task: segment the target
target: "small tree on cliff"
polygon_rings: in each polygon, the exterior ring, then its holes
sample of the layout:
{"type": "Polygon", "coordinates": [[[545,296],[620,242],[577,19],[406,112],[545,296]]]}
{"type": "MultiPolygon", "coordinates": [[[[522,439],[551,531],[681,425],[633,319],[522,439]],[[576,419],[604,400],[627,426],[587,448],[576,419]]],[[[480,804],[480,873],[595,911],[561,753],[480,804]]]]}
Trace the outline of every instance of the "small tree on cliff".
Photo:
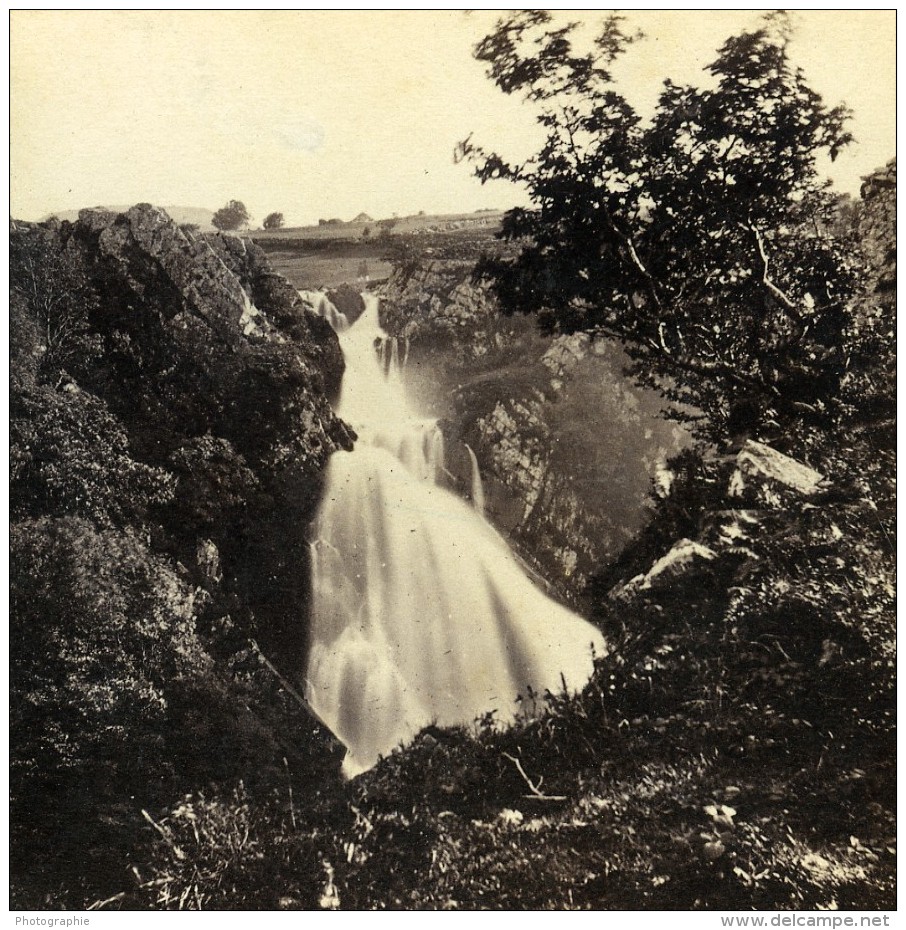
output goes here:
{"type": "Polygon", "coordinates": [[[458,154],[473,160],[480,180],[504,178],[526,186],[534,206],[507,212],[500,237],[521,245],[515,257],[483,261],[479,272],[491,277],[504,312],[536,313],[546,332],[595,332],[620,338],[634,361],[637,377],[660,388],[671,400],[704,411],[700,431],[714,439],[741,432],[780,433],[803,419],[828,421],[845,367],[846,303],[857,282],[848,251],[826,234],[834,200],[816,171],[816,156],[825,151],[833,158],[851,139],[844,127],[848,114],[843,106],[828,110],[788,58],[789,24],[783,14],[769,14],[758,29],[726,40],[710,70],[717,85],[704,90],[665,81],[654,118],[646,124],[614,87],[610,67],[641,36],[625,33],[621,16],[609,17],[589,54],[574,49],[575,24],[556,28],[546,11],[509,13],[476,48],[475,57],[486,63],[489,77],[507,94],[519,93],[536,108],[547,139],[537,155],[514,165],[465,141],[458,154]]]}
{"type": "Polygon", "coordinates": [[[226,231],[236,230],[248,224],[250,216],[244,204],[237,200],[230,200],[225,206],[216,211],[212,218],[212,224],[218,229],[226,231]]]}
{"type": "MultiPolygon", "coordinates": [[[[74,248],[66,248],[52,232],[38,228],[29,230],[11,239],[9,260],[11,292],[22,299],[33,324],[37,326],[36,335],[42,375],[55,380],[65,368],[74,376],[80,367],[89,362],[101,352],[101,338],[91,331],[90,318],[98,303],[98,296],[91,284],[79,252],[74,248]]],[[[16,308],[11,310],[11,330],[16,331],[16,308]]]]}
{"type": "Polygon", "coordinates": [[[284,227],[284,215],[279,212],[272,212],[266,216],[263,222],[263,229],[278,229],[284,227]]]}

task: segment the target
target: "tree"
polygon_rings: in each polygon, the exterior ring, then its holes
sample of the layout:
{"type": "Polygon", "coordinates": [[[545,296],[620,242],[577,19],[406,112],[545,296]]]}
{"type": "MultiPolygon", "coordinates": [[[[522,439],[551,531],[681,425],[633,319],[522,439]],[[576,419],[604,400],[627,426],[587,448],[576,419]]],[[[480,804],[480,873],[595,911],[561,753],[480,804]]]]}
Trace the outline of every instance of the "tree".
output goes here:
{"type": "Polygon", "coordinates": [[[574,48],[576,24],[555,27],[549,12],[525,11],[507,15],[474,50],[490,77],[505,94],[521,94],[536,110],[547,137],[538,154],[521,164],[511,164],[465,139],[457,154],[473,161],[482,182],[500,177],[526,186],[533,206],[506,213],[500,237],[519,246],[515,254],[482,262],[478,272],[491,278],[504,312],[536,313],[545,332],[587,331],[616,337],[624,343],[639,379],[657,386],[682,409],[703,411],[699,431],[713,439],[737,433],[779,435],[801,420],[826,422],[832,415],[846,361],[846,303],[859,282],[848,248],[828,235],[835,201],[818,175],[815,158],[824,151],[833,158],[851,139],[844,126],[849,112],[841,106],[828,110],[788,58],[789,24],[784,14],[769,14],[758,29],[726,40],[709,69],[717,84],[704,90],[665,81],[653,120],[646,123],[615,88],[610,67],[641,36],[624,32],[624,18],[610,15],[588,54],[574,48]]]}
{"type": "Polygon", "coordinates": [[[56,378],[62,369],[73,369],[70,374],[100,353],[100,338],[90,329],[90,317],[98,302],[98,297],[88,278],[82,259],[77,249],[68,247],[49,229],[35,228],[13,238],[10,244],[10,273],[11,291],[23,301],[31,318],[37,326],[41,354],[40,367],[46,376],[56,378]]]}
{"type": "Polygon", "coordinates": [[[248,224],[250,216],[244,204],[237,200],[230,200],[225,206],[216,211],[212,218],[212,224],[218,229],[228,231],[236,230],[248,224]]]}
{"type": "Polygon", "coordinates": [[[279,212],[272,212],[266,216],[263,222],[263,229],[278,229],[284,227],[284,215],[279,212]]]}

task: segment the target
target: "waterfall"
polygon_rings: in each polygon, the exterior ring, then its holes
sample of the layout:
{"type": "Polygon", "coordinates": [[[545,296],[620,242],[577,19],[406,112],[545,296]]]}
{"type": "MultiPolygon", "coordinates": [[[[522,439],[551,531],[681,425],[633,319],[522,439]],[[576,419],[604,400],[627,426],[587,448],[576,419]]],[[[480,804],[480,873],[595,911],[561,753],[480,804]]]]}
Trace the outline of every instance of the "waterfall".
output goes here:
{"type": "Polygon", "coordinates": [[[471,466],[471,495],[474,508],[482,515],[484,515],[485,507],[485,503],[484,492],[477,458],[474,452],[470,446],[466,443],[465,447],[469,455],[471,466]]]}
{"type": "Polygon", "coordinates": [[[324,495],[311,532],[313,582],[310,645],[306,679],[306,698],[348,749],[343,771],[350,777],[365,770],[428,724],[449,725],[468,724],[491,710],[502,724],[512,722],[521,714],[517,695],[583,687],[593,670],[593,655],[605,652],[604,638],[590,624],[547,597],[527,578],[502,538],[470,505],[437,483],[443,472],[443,438],[435,420],[419,416],[408,403],[399,375],[398,356],[378,322],[378,299],[365,294],[366,310],[350,328],[337,330],[346,363],[338,411],[360,437],[353,452],[335,452],[328,465],[324,495]]]}
{"type": "Polygon", "coordinates": [[[336,308],[323,292],[299,290],[299,295],[308,302],[312,304],[316,313],[328,320],[332,328],[338,333],[344,332],[349,329],[350,324],[346,316],[336,308]]]}

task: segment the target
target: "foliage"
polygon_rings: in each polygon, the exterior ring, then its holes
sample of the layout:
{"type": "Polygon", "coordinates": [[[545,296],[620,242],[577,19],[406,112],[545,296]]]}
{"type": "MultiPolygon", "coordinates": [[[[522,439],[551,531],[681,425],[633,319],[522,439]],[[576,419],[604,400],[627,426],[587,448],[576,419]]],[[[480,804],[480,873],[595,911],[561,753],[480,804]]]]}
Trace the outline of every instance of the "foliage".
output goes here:
{"type": "MultiPolygon", "coordinates": [[[[117,255],[100,255],[92,230],[83,223],[48,238],[48,262],[64,249],[87,276],[85,338],[104,333],[104,355],[71,355],[66,370],[43,368],[45,332],[23,289],[11,301],[13,479],[10,576],[12,856],[16,907],[103,905],[142,908],[889,908],[895,896],[894,584],[895,522],[890,268],[885,267],[847,319],[851,364],[843,386],[842,425],[807,438],[808,453],[835,478],[807,498],[777,489],[727,496],[732,457],[685,452],[650,529],[591,593],[611,647],[581,695],[524,695],[532,714],[521,726],[500,730],[490,715],[471,728],[430,729],[349,785],[340,782],[315,728],[246,647],[248,631],[296,643],[305,583],[306,524],[329,441],[317,420],[329,416],[315,379],[325,378],[336,342],[319,338],[252,250],[214,236],[216,282],[198,271],[210,250],[176,236],[190,288],[172,285],[177,264],[141,251],[137,240],[159,242],[168,228],[141,229],[117,255]],[[661,587],[625,581],[648,570],[680,536],[713,548],[714,559],[661,587]],[[243,339],[214,296],[235,297],[232,274],[268,321],[291,319],[277,344],[243,339]]],[[[864,215],[853,221],[869,247],[889,262],[889,230],[874,235],[864,215]]],[[[565,443],[580,409],[567,384],[559,414],[565,443]]],[[[527,392],[532,387],[524,360],[511,358],[527,392]]],[[[122,218],[109,227],[107,244],[128,225],[122,218]]],[[[597,385],[602,408],[610,387],[597,385]]]]}
{"type": "Polygon", "coordinates": [[[149,755],[167,708],[167,693],[181,682],[206,672],[205,654],[194,633],[193,596],[184,583],[133,534],[111,530],[97,531],[85,520],[66,518],[54,521],[45,519],[14,524],[11,534],[11,638],[14,644],[11,674],[13,716],[12,765],[17,781],[33,770],[45,778],[64,769],[83,769],[103,764],[117,770],[134,765],[165,766],[167,760],[149,755]]]}
{"type": "Polygon", "coordinates": [[[500,235],[523,246],[516,259],[486,261],[480,271],[492,277],[505,312],[535,312],[546,331],[595,331],[619,337],[636,363],[635,372],[673,400],[708,414],[701,430],[715,439],[741,433],[778,436],[801,420],[826,422],[832,415],[844,368],[843,335],[847,320],[846,302],[859,282],[848,244],[825,235],[834,204],[817,175],[816,158],[824,151],[834,157],[850,140],[843,106],[828,110],[789,59],[787,20],[771,14],[759,29],[728,39],[708,69],[717,86],[701,89],[665,82],[653,120],[647,125],[615,88],[611,67],[638,37],[625,33],[621,16],[609,17],[589,54],[574,48],[574,24],[556,28],[548,12],[511,13],[477,46],[476,57],[487,64],[489,77],[507,94],[517,93],[536,106],[547,140],[534,158],[514,165],[465,141],[459,154],[475,161],[480,179],[504,178],[526,186],[534,207],[508,211],[500,235]]]}
{"type": "Polygon", "coordinates": [[[221,796],[188,795],[159,822],[152,821],[156,834],[147,863],[138,874],[138,886],[124,902],[128,905],[174,910],[264,910],[314,908],[318,903],[318,879],[323,877],[323,867],[314,855],[311,842],[295,828],[293,812],[278,794],[255,800],[242,784],[221,796]]]}
{"type": "Polygon", "coordinates": [[[262,224],[264,229],[278,229],[284,227],[284,215],[279,212],[272,212],[265,217],[262,224]]]}
{"type": "MultiPolygon", "coordinates": [[[[181,866],[167,841],[157,842],[151,875],[167,878],[169,903],[220,893],[219,875],[232,872],[241,857],[240,879],[229,879],[242,901],[256,875],[276,875],[276,887],[285,889],[289,850],[302,850],[297,882],[280,906],[366,908],[856,909],[891,907],[895,896],[895,686],[893,445],[883,426],[887,407],[872,404],[817,440],[811,450],[837,479],[808,497],[770,485],[727,496],[735,458],[689,449],[671,463],[673,478],[649,529],[601,581],[592,596],[611,647],[583,694],[525,695],[542,712],[519,727],[500,730],[490,715],[470,729],[431,728],[347,787],[329,789],[318,802],[297,807],[287,830],[286,808],[221,797],[226,822],[252,820],[256,846],[231,859],[235,845],[223,841],[216,856],[230,866],[203,872],[181,866]],[[659,585],[625,582],[648,569],[682,536],[711,547],[715,558],[659,585]]],[[[880,344],[873,363],[863,357],[858,378],[883,398],[895,347],[880,344]]],[[[887,294],[882,284],[857,317],[887,326],[890,317],[874,303],[887,294]]],[[[177,807],[164,823],[185,849],[193,843],[177,807]]],[[[137,906],[160,906],[150,885],[129,901],[137,906]]]]}
{"type": "Polygon", "coordinates": [[[75,248],[70,248],[51,230],[33,228],[12,238],[10,245],[10,279],[14,295],[22,300],[38,329],[40,342],[40,367],[48,378],[67,368],[76,371],[100,352],[99,337],[90,333],[88,320],[99,299],[88,279],[80,254],[75,248]]]}
{"type": "Polygon", "coordinates": [[[83,516],[100,523],[131,521],[141,525],[151,506],[165,503],[172,498],[175,481],[166,471],[135,461],[130,453],[127,436],[122,424],[101,400],[70,383],[69,390],[60,392],[45,386],[13,396],[11,414],[11,456],[14,464],[10,490],[11,515],[69,514],[83,516]]]}
{"type": "Polygon", "coordinates": [[[250,216],[243,202],[236,200],[230,200],[227,204],[215,212],[211,222],[216,228],[225,231],[234,231],[246,226],[250,220],[250,216]]]}

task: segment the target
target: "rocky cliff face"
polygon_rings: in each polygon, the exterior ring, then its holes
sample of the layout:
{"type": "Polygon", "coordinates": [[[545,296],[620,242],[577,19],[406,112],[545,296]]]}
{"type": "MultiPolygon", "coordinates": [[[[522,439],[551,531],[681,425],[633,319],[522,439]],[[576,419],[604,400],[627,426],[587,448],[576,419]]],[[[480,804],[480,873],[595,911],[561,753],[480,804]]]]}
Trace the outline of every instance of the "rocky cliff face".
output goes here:
{"type": "MultiPolygon", "coordinates": [[[[339,345],[328,323],[309,311],[289,284],[271,271],[259,250],[238,237],[187,235],[156,207],[140,205],[122,214],[84,210],[75,224],[16,224],[11,231],[11,520],[12,758],[15,834],[21,866],[38,861],[41,844],[58,850],[55,880],[70,866],[79,874],[103,874],[105,856],[115,855],[117,829],[145,804],[212,780],[233,777],[255,778],[288,754],[300,767],[313,766],[319,737],[249,647],[253,637],[291,679],[302,670],[309,570],[306,530],[318,499],[322,469],[334,449],[351,446],[351,435],[330,407],[344,370],[339,345]],[[66,832],[85,841],[67,862],[66,832]],[[81,856],[99,860],[85,870],[81,856]]],[[[38,872],[24,881],[41,886],[38,872]]]]}
{"type": "Polygon", "coordinates": [[[485,356],[504,339],[510,327],[501,324],[494,301],[487,288],[471,280],[472,260],[424,259],[413,266],[397,268],[384,288],[384,303],[381,310],[382,324],[391,332],[423,350],[445,351],[448,360],[473,360],[485,356]]]}
{"type": "Polygon", "coordinates": [[[397,269],[385,288],[382,315],[384,325],[408,345],[408,375],[420,397],[435,399],[433,411],[443,417],[451,471],[464,491],[469,488],[468,459],[460,450],[465,442],[474,450],[482,471],[489,518],[508,535],[525,557],[565,596],[578,598],[595,567],[617,553],[645,522],[652,480],[660,474],[666,457],[684,445],[684,432],[658,418],[659,401],[653,394],[635,389],[621,374],[622,354],[614,343],[578,335],[551,340],[535,333],[533,320],[501,317],[487,287],[471,279],[472,261],[433,259],[397,269]]]}
{"type": "Polygon", "coordinates": [[[103,340],[98,364],[85,371],[79,386],[99,396],[124,425],[137,457],[176,476],[174,497],[159,513],[165,544],[186,565],[191,565],[200,540],[206,539],[219,550],[225,588],[240,594],[268,634],[284,628],[287,642],[298,641],[298,611],[305,600],[307,553],[304,531],[318,497],[320,474],[332,451],[351,442],[328,402],[338,392],[344,363],[335,337],[326,322],[308,312],[291,285],[270,270],[260,250],[236,236],[186,236],[166,215],[150,206],[139,206],[122,215],[85,211],[75,226],[61,233],[65,249],[80,255],[87,276],[100,298],[87,323],[103,340]],[[228,486],[227,501],[219,498],[228,486]]]}

